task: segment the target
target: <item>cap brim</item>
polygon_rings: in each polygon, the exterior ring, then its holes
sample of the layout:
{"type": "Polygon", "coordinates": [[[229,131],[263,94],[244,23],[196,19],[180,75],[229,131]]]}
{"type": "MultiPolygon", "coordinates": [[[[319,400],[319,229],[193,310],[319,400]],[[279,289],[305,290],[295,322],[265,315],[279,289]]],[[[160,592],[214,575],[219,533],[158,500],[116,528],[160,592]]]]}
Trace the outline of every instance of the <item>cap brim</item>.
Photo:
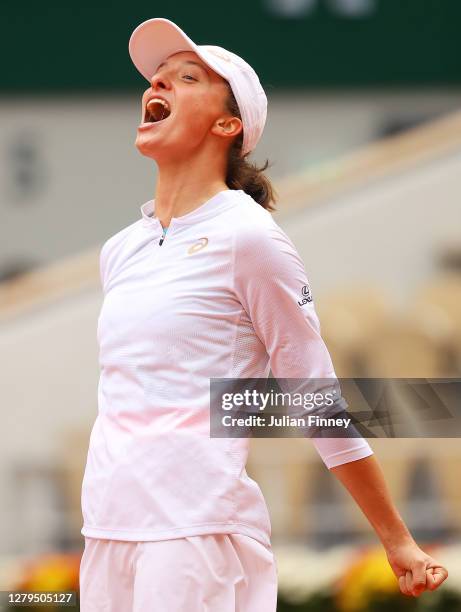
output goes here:
{"type": "Polygon", "coordinates": [[[164,18],[154,18],[141,23],[133,32],[130,38],[128,47],[130,56],[135,66],[142,75],[149,81],[150,81],[158,66],[165,58],[172,54],[181,50],[194,52],[201,56],[198,46],[175,24],[169,20],[164,18]]]}

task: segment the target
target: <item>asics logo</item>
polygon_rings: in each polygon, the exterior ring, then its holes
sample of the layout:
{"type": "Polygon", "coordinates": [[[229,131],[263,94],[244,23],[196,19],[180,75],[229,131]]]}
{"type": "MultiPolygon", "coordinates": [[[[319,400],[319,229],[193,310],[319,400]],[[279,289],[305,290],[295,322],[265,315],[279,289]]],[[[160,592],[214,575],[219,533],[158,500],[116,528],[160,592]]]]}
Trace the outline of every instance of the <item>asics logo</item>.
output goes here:
{"type": "Polygon", "coordinates": [[[190,247],[189,248],[187,252],[189,254],[193,254],[199,251],[207,246],[208,242],[208,238],[204,237],[199,239],[197,243],[196,243],[190,247]]]}

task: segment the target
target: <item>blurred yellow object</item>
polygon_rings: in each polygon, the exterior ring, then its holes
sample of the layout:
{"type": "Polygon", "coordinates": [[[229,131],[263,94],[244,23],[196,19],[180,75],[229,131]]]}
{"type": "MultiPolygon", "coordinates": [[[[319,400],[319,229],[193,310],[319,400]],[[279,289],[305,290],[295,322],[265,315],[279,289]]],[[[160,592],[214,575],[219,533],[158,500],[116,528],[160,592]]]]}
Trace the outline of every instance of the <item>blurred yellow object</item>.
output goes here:
{"type": "Polygon", "coordinates": [[[386,554],[382,546],[377,548],[367,549],[359,554],[358,558],[349,566],[341,578],[337,586],[337,601],[338,609],[342,612],[359,612],[368,610],[368,603],[377,595],[394,595],[400,592],[398,582],[388,562],[386,554]]]}
{"type": "Polygon", "coordinates": [[[33,591],[55,591],[78,590],[79,586],[79,571],[81,555],[77,553],[50,553],[25,562],[24,574],[22,579],[19,584],[15,585],[15,590],[28,592],[33,591]]]}

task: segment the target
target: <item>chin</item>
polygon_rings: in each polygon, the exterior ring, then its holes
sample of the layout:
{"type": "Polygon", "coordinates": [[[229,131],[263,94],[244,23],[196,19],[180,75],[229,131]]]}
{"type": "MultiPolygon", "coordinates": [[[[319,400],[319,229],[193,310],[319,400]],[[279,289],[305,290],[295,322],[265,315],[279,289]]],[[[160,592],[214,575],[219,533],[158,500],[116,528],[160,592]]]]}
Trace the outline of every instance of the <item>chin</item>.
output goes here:
{"type": "Polygon", "coordinates": [[[155,159],[155,152],[156,151],[152,150],[152,145],[148,141],[144,141],[138,137],[137,137],[134,143],[135,146],[142,155],[150,158],[155,159]]]}

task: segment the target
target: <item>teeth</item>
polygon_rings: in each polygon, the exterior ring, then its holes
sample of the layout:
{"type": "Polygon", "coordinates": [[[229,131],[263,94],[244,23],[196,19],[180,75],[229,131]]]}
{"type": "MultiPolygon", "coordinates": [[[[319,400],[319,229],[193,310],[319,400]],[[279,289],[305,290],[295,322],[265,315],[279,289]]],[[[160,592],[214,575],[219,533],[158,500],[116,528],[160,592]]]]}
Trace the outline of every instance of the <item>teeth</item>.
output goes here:
{"type": "Polygon", "coordinates": [[[164,100],[157,98],[153,98],[148,102],[147,107],[149,108],[152,104],[156,103],[160,103],[161,104],[168,110],[169,110],[169,106],[164,100]]]}
{"type": "Polygon", "coordinates": [[[148,119],[150,118],[154,121],[158,121],[164,119],[164,113],[166,110],[168,117],[171,111],[167,102],[159,98],[154,97],[148,101],[146,106],[146,110],[148,114],[148,119]],[[161,110],[161,116],[159,111],[161,110]]]}

